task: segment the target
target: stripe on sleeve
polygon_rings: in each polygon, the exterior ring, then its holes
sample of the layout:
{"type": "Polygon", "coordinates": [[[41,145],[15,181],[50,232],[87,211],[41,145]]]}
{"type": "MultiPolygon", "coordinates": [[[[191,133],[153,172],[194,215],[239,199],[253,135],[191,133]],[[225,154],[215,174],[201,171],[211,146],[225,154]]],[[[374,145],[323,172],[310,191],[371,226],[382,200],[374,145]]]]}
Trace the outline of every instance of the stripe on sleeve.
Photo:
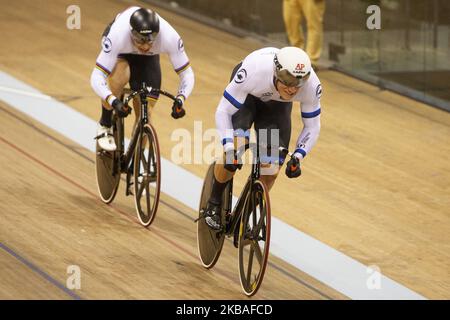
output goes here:
{"type": "Polygon", "coordinates": [[[306,156],[306,151],[302,149],[299,148],[295,150],[294,152],[295,153],[293,154],[298,153],[302,154],[303,158],[307,157],[306,156]]]}
{"type": "Polygon", "coordinates": [[[190,66],[190,62],[188,61],[187,63],[179,68],[175,69],[175,72],[178,74],[182,73],[184,71],[190,66]]]}
{"type": "Polygon", "coordinates": [[[224,93],[224,97],[235,107],[239,109],[242,107],[242,104],[239,102],[233,97],[225,90],[224,93]]]}
{"type": "Polygon", "coordinates": [[[109,70],[97,62],[96,63],[96,68],[106,75],[107,77],[111,72],[109,70]]]}
{"type": "Polygon", "coordinates": [[[224,138],[222,141],[222,145],[224,145],[229,142],[233,143],[234,142],[232,138],[224,138]]]}
{"type": "Polygon", "coordinates": [[[303,118],[313,118],[319,115],[320,113],[321,115],[321,108],[320,108],[315,111],[307,113],[308,112],[302,112],[301,114],[303,118]]]}

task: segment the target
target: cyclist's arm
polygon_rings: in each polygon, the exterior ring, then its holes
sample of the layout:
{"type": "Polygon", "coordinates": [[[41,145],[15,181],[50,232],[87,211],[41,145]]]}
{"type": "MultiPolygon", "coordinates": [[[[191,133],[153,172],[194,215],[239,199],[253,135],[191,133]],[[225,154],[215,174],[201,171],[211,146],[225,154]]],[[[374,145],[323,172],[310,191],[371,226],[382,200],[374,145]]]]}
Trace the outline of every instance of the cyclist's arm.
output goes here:
{"type": "Polygon", "coordinates": [[[222,144],[225,152],[234,149],[234,136],[233,131],[232,118],[233,114],[237,112],[239,109],[231,103],[229,101],[226,96],[228,91],[225,91],[222,97],[215,114],[216,124],[217,129],[220,135],[222,144]]]}
{"type": "Polygon", "coordinates": [[[321,112],[320,95],[316,94],[305,101],[301,102],[301,112],[302,120],[304,127],[297,140],[296,147],[294,155],[301,160],[309,153],[317,141],[320,133],[321,124],[320,117],[321,112]]]}
{"type": "Polygon", "coordinates": [[[100,67],[96,65],[96,66],[92,72],[91,77],[91,85],[94,91],[101,99],[106,101],[106,99],[110,96],[112,96],[112,93],[107,83],[107,77],[109,76],[109,72],[105,70],[100,70],[101,67],[100,67]]]}
{"type": "Polygon", "coordinates": [[[177,97],[182,97],[185,101],[191,93],[193,89],[195,81],[194,73],[190,64],[189,59],[185,51],[183,41],[179,35],[173,27],[169,24],[161,19],[161,23],[163,28],[165,32],[165,36],[163,40],[162,51],[167,52],[172,65],[175,71],[180,77],[180,81],[177,94],[177,97]]]}
{"type": "Polygon", "coordinates": [[[234,148],[234,133],[232,121],[232,117],[243,105],[247,97],[247,95],[251,93],[254,86],[251,76],[252,75],[247,66],[243,65],[240,69],[246,68],[247,72],[247,77],[242,79],[239,70],[237,71],[234,79],[228,84],[219,103],[216,113],[216,126],[221,137],[221,141],[225,152],[234,148]]]}
{"type": "Polygon", "coordinates": [[[180,71],[175,70],[178,74],[180,78],[179,88],[178,89],[177,96],[179,97],[181,96],[185,101],[187,98],[191,93],[193,89],[195,81],[194,73],[191,66],[189,65],[188,64],[187,68],[184,68],[180,71]]]}
{"type": "Polygon", "coordinates": [[[182,96],[184,100],[188,98],[192,91],[194,86],[195,80],[193,71],[186,53],[185,53],[181,38],[178,38],[176,48],[172,48],[169,52],[169,58],[176,73],[179,75],[180,79],[177,96],[182,96]]]}
{"type": "Polygon", "coordinates": [[[103,100],[112,100],[109,98],[114,98],[110,89],[107,82],[107,79],[117,62],[118,50],[119,45],[114,40],[114,44],[109,38],[102,38],[102,50],[98,56],[96,61],[96,65],[92,72],[90,82],[91,82],[91,86],[96,94],[103,100]]]}
{"type": "Polygon", "coordinates": [[[313,112],[309,115],[305,116],[305,112],[302,112],[302,120],[304,125],[303,129],[298,138],[296,145],[296,149],[294,153],[299,159],[303,159],[310,151],[317,141],[319,136],[321,124],[320,119],[320,114],[316,114],[321,110],[319,105],[315,112],[313,112]]]}

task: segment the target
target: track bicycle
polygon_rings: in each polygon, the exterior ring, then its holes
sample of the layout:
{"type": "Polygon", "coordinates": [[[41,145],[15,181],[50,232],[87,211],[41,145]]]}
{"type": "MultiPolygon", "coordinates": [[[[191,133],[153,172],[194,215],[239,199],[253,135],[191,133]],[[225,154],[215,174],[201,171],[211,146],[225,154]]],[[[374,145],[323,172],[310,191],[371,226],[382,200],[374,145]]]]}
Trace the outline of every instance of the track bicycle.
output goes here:
{"type": "Polygon", "coordinates": [[[128,104],[134,97],[139,97],[141,110],[139,119],[128,146],[125,151],[124,119],[113,113],[113,134],[117,149],[111,152],[101,149],[96,142],[96,174],[98,190],[103,203],[111,203],[115,198],[119,185],[121,174],[126,174],[126,183],[125,194],[134,196],[136,210],[139,221],[144,226],[148,226],[154,221],[158,206],[160,193],[161,175],[161,162],[159,146],[156,131],[149,121],[148,112],[148,102],[147,97],[161,94],[175,101],[175,96],[163,90],[147,87],[144,82],[141,89],[136,91],[125,89],[121,99],[126,107],[132,109],[128,104]]]}
{"type": "MultiPolygon", "coordinates": [[[[261,165],[259,151],[259,144],[252,143],[251,147],[256,148],[256,153],[253,152],[252,170],[242,191],[233,209],[232,207],[233,189],[233,178],[228,182],[222,197],[222,203],[220,212],[222,229],[217,231],[210,228],[205,221],[205,212],[212,189],[215,162],[210,165],[204,180],[199,207],[199,215],[197,219],[197,240],[199,256],[203,266],[208,269],[212,268],[219,258],[223,245],[225,237],[233,237],[233,244],[238,250],[238,258],[240,283],[245,294],[250,297],[257,292],[263,280],[269,254],[271,223],[271,213],[269,193],[268,189],[264,182],[259,179],[261,174],[261,165]]],[[[285,155],[294,156],[285,148],[279,147],[278,151],[285,155]]],[[[243,152],[250,147],[250,145],[246,145],[243,152]]]]}

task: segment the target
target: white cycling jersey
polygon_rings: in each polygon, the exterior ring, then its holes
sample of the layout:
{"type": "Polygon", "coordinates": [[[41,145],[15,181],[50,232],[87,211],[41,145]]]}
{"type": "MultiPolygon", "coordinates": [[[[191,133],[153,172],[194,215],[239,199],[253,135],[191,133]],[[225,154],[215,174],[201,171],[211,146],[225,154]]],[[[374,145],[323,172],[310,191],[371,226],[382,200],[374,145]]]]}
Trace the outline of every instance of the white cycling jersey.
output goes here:
{"type": "Polygon", "coordinates": [[[106,79],[113,70],[116,64],[119,54],[157,55],[163,53],[168,54],[173,67],[180,77],[180,82],[177,95],[181,95],[186,99],[192,91],[194,84],[194,74],[190,65],[188,57],[185,51],[182,39],[173,27],[165,20],[158,15],[160,23],[160,30],[149,52],[145,53],[141,53],[134,45],[131,37],[130,26],[130,17],[140,7],[131,7],[126,10],[118,14],[107,36],[102,38],[102,50],[98,56],[96,62],[96,66],[93,71],[91,77],[91,84],[95,92],[104,100],[112,93],[107,84],[106,79]]]}
{"type": "Polygon", "coordinates": [[[311,74],[309,78],[294,97],[290,100],[285,100],[281,98],[275,86],[274,79],[274,55],[280,50],[276,48],[268,47],[253,52],[244,59],[241,66],[236,73],[232,81],[228,84],[220,101],[216,113],[216,124],[221,136],[225,151],[230,150],[234,148],[233,139],[233,134],[232,115],[238,111],[243,105],[248,95],[251,95],[263,101],[273,100],[286,102],[287,101],[300,101],[302,119],[304,126],[297,140],[295,154],[299,159],[303,159],[317,141],[320,130],[320,116],[321,110],[320,99],[322,92],[321,84],[315,72],[311,68],[311,74]]]}

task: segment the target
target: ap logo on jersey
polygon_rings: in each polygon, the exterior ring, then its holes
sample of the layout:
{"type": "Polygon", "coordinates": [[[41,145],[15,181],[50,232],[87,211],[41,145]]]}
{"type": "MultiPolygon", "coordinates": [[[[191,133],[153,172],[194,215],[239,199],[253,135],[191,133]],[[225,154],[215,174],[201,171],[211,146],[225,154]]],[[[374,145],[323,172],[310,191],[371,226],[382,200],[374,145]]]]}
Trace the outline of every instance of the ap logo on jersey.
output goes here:
{"type": "Polygon", "coordinates": [[[112,43],[110,39],[106,37],[103,37],[102,42],[102,46],[103,50],[105,53],[109,53],[112,49],[112,43]]]}
{"type": "Polygon", "coordinates": [[[237,84],[243,83],[245,80],[247,76],[247,73],[245,69],[240,69],[237,73],[234,80],[237,84]]]}

